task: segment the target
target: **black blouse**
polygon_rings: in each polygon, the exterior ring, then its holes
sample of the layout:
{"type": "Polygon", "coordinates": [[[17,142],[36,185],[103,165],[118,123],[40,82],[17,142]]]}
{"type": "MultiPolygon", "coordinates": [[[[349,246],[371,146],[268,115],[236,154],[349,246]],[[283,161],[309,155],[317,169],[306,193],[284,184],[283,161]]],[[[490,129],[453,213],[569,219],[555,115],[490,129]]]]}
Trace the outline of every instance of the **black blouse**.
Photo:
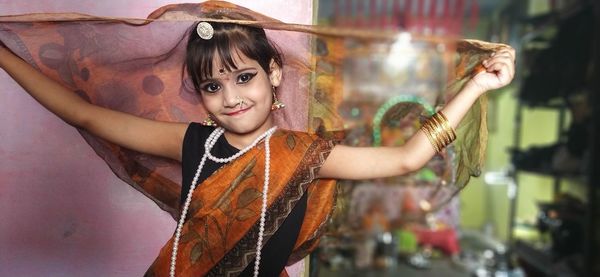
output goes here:
{"type": "MultiPolygon", "coordinates": [[[[280,227],[268,241],[266,241],[261,252],[260,276],[278,276],[283,270],[296,242],[306,210],[307,198],[305,193],[293,209],[280,227]]],[[[182,181],[181,204],[182,206],[186,198],[201,158],[204,153],[204,143],[214,128],[201,125],[197,123],[191,123],[186,132],[183,143],[182,156],[182,181]]],[[[228,157],[233,155],[239,151],[239,150],[228,143],[223,135],[217,141],[211,152],[216,157],[228,157]]],[[[199,185],[224,164],[216,163],[207,159],[198,180],[199,185]]],[[[254,259],[245,269],[240,276],[252,276],[254,271],[254,259]]]]}

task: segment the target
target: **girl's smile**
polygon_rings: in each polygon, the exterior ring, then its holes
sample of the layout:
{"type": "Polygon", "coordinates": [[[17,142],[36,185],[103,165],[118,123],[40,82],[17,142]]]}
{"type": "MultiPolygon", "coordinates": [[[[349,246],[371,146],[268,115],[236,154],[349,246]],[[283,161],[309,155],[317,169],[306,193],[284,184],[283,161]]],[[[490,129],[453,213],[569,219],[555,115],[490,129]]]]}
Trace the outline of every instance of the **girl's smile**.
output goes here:
{"type": "Polygon", "coordinates": [[[230,116],[237,116],[243,114],[251,108],[253,107],[247,107],[245,108],[239,109],[239,110],[228,113],[225,113],[225,115],[230,116]]]}

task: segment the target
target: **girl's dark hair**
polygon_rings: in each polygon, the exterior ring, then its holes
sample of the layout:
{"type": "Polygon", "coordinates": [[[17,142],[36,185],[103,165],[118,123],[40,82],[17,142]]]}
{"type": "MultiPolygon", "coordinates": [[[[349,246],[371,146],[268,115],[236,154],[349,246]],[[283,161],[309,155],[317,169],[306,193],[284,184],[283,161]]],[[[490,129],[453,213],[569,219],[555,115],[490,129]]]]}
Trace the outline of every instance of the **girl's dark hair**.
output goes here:
{"type": "Polygon", "coordinates": [[[200,83],[204,80],[212,77],[213,65],[213,58],[218,57],[224,68],[228,71],[237,70],[234,60],[237,51],[258,62],[265,72],[270,73],[270,64],[271,60],[281,67],[283,66],[281,55],[277,49],[267,38],[265,31],[261,28],[231,23],[226,23],[210,22],[214,30],[214,34],[212,38],[207,40],[200,38],[196,31],[196,27],[198,23],[194,24],[191,29],[187,46],[186,59],[186,70],[193,83],[195,90],[200,92],[200,83]]]}

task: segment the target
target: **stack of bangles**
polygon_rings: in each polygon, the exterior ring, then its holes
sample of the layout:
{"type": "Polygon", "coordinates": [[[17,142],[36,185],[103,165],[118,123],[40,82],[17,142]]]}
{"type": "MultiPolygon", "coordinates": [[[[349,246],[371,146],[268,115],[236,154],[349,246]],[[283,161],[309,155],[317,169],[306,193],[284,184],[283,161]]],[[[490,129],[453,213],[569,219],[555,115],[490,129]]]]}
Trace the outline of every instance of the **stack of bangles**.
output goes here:
{"type": "Polygon", "coordinates": [[[440,111],[438,111],[422,125],[421,129],[426,135],[430,141],[433,147],[437,153],[441,152],[446,146],[453,142],[456,138],[456,133],[454,129],[450,125],[445,115],[440,111]]]}

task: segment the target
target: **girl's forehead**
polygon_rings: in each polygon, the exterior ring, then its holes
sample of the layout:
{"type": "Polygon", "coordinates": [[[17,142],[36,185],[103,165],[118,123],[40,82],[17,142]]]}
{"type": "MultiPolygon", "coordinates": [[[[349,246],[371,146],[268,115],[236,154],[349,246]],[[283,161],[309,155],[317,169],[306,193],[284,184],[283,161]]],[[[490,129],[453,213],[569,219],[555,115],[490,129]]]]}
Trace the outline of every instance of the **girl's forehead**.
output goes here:
{"type": "Polygon", "coordinates": [[[217,76],[226,72],[230,72],[235,70],[239,68],[254,67],[259,66],[258,62],[248,57],[239,51],[234,50],[230,51],[233,64],[229,64],[224,57],[220,56],[218,52],[214,54],[212,64],[212,76],[217,76]]]}

